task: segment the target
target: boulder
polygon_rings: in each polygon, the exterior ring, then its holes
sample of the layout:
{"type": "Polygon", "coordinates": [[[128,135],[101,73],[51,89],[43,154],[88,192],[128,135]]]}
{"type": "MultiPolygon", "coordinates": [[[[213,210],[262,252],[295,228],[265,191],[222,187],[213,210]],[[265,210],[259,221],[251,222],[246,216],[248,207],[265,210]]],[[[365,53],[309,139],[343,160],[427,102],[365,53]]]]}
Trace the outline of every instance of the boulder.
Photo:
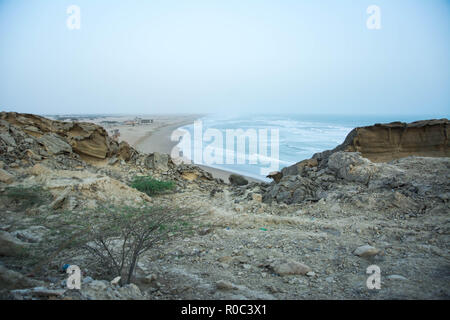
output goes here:
{"type": "Polygon", "coordinates": [[[39,281],[32,279],[26,277],[20,273],[9,269],[1,265],[0,266],[0,288],[10,290],[28,288],[38,286],[43,284],[39,281]]]}
{"type": "MultiPolygon", "coordinates": [[[[87,123],[77,123],[73,129],[66,133],[71,137],[70,142],[74,151],[81,155],[89,156],[100,159],[104,159],[112,153],[110,147],[113,141],[110,137],[109,139],[107,132],[103,128],[93,124],[87,123]]],[[[114,143],[117,145],[117,142],[114,143]]]]}
{"type": "Polygon", "coordinates": [[[0,139],[4,141],[4,142],[10,146],[15,147],[17,146],[14,137],[9,134],[10,133],[5,132],[0,134],[0,139]]]}
{"type": "Polygon", "coordinates": [[[279,183],[283,176],[283,174],[282,173],[278,171],[273,171],[275,172],[270,172],[266,177],[274,180],[276,182],[274,183],[279,183]]]}
{"type": "Polygon", "coordinates": [[[235,287],[231,282],[224,280],[220,280],[216,282],[216,285],[217,289],[222,290],[231,290],[235,289],[235,287]]]}
{"type": "Polygon", "coordinates": [[[14,176],[8,172],[3,169],[0,169],[0,182],[7,183],[5,184],[10,184],[15,181],[15,176],[14,176]]]}
{"type": "Polygon", "coordinates": [[[291,166],[283,168],[281,172],[282,176],[295,175],[302,174],[304,169],[304,168],[309,167],[309,168],[316,167],[318,166],[318,162],[317,159],[309,159],[303,160],[291,166]]]}
{"type": "Polygon", "coordinates": [[[129,161],[133,155],[134,151],[126,141],[122,141],[119,145],[118,154],[119,158],[120,158],[126,161],[129,161]]]}
{"type": "Polygon", "coordinates": [[[352,253],[355,255],[362,257],[369,257],[377,255],[380,251],[380,250],[372,246],[368,245],[364,245],[359,247],[352,253]]]}
{"type": "Polygon", "coordinates": [[[378,171],[378,167],[372,164],[370,160],[363,158],[359,153],[351,152],[336,152],[331,155],[328,160],[328,168],[335,172],[338,177],[345,180],[352,182],[368,183],[371,177],[378,171]]]}
{"type": "Polygon", "coordinates": [[[304,264],[294,261],[284,261],[286,262],[282,262],[276,263],[272,265],[273,271],[281,276],[290,275],[306,275],[307,273],[312,271],[310,267],[304,264]]]}
{"type": "Polygon", "coordinates": [[[0,256],[23,256],[25,253],[25,249],[27,248],[27,244],[19,240],[9,233],[4,231],[0,231],[0,256]]]}
{"type": "Polygon", "coordinates": [[[313,181],[311,179],[299,176],[285,176],[278,184],[272,185],[268,188],[263,198],[265,202],[271,202],[274,198],[277,202],[281,202],[289,204],[296,203],[300,203],[306,200],[316,200],[317,196],[317,191],[319,186],[313,181]]]}
{"type": "Polygon", "coordinates": [[[70,192],[70,188],[69,187],[65,189],[64,190],[64,191],[57,196],[52,202],[49,206],[51,209],[56,210],[61,208],[68,197],[68,196],[70,192]]]}
{"type": "Polygon", "coordinates": [[[147,156],[146,160],[145,158],[145,166],[151,169],[154,169],[162,171],[166,171],[170,168],[168,167],[169,161],[169,155],[156,152],[147,156]]]}
{"type": "Polygon", "coordinates": [[[38,142],[42,144],[50,154],[54,154],[55,155],[65,153],[71,153],[72,151],[72,147],[59,136],[57,134],[53,133],[49,133],[42,136],[42,137],[38,139],[38,142]]]}
{"type": "Polygon", "coordinates": [[[243,176],[235,174],[231,174],[229,177],[229,181],[232,185],[239,186],[247,185],[248,184],[248,180],[243,177],[243,176]]]}
{"type": "Polygon", "coordinates": [[[121,278],[122,277],[118,276],[116,277],[112,280],[111,280],[110,284],[111,282],[111,285],[119,285],[120,283],[121,278]]]}

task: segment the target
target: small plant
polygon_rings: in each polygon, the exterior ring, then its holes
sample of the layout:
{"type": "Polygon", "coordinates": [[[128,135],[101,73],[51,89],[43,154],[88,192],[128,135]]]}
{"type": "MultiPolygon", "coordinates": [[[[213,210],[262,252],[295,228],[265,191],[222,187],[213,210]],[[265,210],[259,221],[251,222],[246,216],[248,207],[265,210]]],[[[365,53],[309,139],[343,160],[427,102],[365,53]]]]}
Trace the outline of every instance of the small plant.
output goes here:
{"type": "Polygon", "coordinates": [[[52,243],[53,249],[47,249],[49,259],[45,259],[44,264],[48,263],[58,255],[63,249],[81,249],[90,253],[94,259],[96,268],[102,270],[104,274],[121,277],[121,284],[126,284],[132,281],[139,258],[156,245],[176,236],[185,235],[193,230],[192,214],[188,211],[177,208],[146,206],[138,207],[103,207],[91,212],[82,213],[70,212],[63,212],[58,222],[48,228],[59,230],[62,237],[52,243]]]}
{"type": "Polygon", "coordinates": [[[18,186],[14,187],[8,187],[2,196],[9,198],[11,200],[22,209],[23,209],[35,206],[39,206],[45,203],[50,197],[49,193],[45,191],[39,186],[28,187],[22,186],[18,186]]]}
{"type": "Polygon", "coordinates": [[[176,183],[172,181],[161,181],[153,178],[149,176],[135,176],[130,186],[140,191],[145,193],[150,196],[162,193],[162,192],[174,189],[176,183]]]}

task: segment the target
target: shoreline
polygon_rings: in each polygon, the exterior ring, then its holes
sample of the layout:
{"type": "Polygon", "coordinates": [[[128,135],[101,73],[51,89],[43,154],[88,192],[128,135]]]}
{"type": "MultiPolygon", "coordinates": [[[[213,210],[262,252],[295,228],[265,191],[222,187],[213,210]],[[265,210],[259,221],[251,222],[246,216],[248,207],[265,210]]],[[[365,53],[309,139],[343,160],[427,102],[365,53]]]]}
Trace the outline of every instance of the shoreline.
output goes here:
{"type": "MultiPolygon", "coordinates": [[[[170,140],[172,133],[182,127],[193,123],[193,122],[202,116],[196,116],[178,122],[164,125],[146,133],[142,136],[138,138],[132,146],[139,151],[146,153],[151,153],[156,152],[170,154],[174,146],[179,142],[170,140]]],[[[212,174],[214,178],[222,179],[225,183],[229,183],[228,177],[233,174],[238,174],[246,178],[250,182],[267,182],[263,180],[237,173],[204,165],[193,164],[212,174]]],[[[126,138],[121,140],[127,140],[126,138]]]]}

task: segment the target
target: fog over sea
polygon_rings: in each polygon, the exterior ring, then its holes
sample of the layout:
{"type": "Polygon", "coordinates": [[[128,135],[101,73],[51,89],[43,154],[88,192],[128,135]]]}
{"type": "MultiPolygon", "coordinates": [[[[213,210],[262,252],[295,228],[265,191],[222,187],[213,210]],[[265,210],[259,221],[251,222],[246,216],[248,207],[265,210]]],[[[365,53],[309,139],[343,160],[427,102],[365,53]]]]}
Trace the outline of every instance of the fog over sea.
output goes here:
{"type": "Polygon", "coordinates": [[[188,125],[181,128],[190,134],[190,144],[180,144],[184,156],[191,159],[195,163],[229,171],[262,180],[271,181],[265,177],[268,171],[281,170],[282,168],[311,157],[315,153],[333,148],[342,143],[349,132],[356,127],[396,121],[408,122],[435,118],[427,115],[415,116],[405,116],[379,115],[375,116],[309,115],[278,115],[274,114],[262,115],[209,115],[201,118],[201,134],[194,135],[194,124],[188,125]],[[256,164],[249,163],[250,149],[248,137],[245,143],[245,163],[237,163],[237,158],[243,152],[238,152],[236,139],[234,143],[234,150],[227,148],[226,130],[235,130],[241,128],[244,132],[252,128],[257,133],[258,145],[257,149],[258,159],[256,164]],[[278,129],[279,139],[279,148],[278,157],[272,153],[271,138],[271,129],[278,129]],[[263,136],[258,135],[259,129],[267,129],[268,135],[266,153],[259,147],[259,143],[263,136]],[[220,131],[222,136],[221,141],[215,138],[204,136],[208,129],[216,129],[220,131]],[[210,150],[206,150],[212,157],[217,156],[223,161],[208,162],[205,158],[205,149],[209,146],[210,150]],[[226,164],[226,154],[231,154],[234,160],[234,164],[226,164]],[[224,151],[219,151],[211,147],[221,145],[224,151]]]}

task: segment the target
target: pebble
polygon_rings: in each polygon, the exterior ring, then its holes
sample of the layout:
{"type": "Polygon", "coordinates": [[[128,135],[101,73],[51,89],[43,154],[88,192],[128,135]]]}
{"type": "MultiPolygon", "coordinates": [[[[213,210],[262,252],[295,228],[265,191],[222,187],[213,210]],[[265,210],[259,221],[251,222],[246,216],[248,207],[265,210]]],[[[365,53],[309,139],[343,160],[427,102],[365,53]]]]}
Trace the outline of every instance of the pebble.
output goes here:
{"type": "Polygon", "coordinates": [[[216,282],[216,285],[217,289],[222,290],[233,290],[235,288],[233,284],[231,282],[223,280],[220,280],[216,282]]]}
{"type": "Polygon", "coordinates": [[[93,278],[89,276],[87,276],[83,278],[82,282],[83,284],[87,284],[93,281],[93,278]]]}
{"type": "Polygon", "coordinates": [[[118,285],[121,279],[121,277],[119,276],[115,278],[110,282],[112,285],[118,285]]]}
{"type": "Polygon", "coordinates": [[[372,246],[368,245],[364,245],[359,247],[352,253],[355,255],[362,257],[369,257],[377,255],[379,252],[380,254],[380,250],[372,246]]]}
{"type": "Polygon", "coordinates": [[[155,274],[151,274],[145,277],[145,283],[150,283],[157,280],[157,275],[155,274]]]}
{"type": "Polygon", "coordinates": [[[282,276],[289,275],[305,275],[312,270],[311,269],[310,267],[304,264],[294,261],[289,261],[283,263],[277,264],[276,263],[273,267],[274,272],[282,276]]]}

